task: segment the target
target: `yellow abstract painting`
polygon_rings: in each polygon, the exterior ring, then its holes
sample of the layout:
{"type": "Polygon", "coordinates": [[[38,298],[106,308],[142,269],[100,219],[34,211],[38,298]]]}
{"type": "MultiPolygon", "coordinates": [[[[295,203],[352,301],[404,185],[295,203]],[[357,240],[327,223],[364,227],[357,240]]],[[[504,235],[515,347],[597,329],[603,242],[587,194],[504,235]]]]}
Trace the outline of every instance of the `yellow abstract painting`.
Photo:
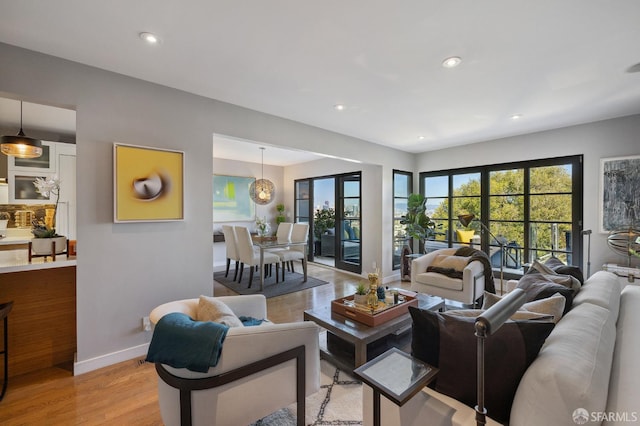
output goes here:
{"type": "Polygon", "coordinates": [[[121,144],[114,144],[114,222],[171,221],[184,220],[184,152],[121,144]]]}

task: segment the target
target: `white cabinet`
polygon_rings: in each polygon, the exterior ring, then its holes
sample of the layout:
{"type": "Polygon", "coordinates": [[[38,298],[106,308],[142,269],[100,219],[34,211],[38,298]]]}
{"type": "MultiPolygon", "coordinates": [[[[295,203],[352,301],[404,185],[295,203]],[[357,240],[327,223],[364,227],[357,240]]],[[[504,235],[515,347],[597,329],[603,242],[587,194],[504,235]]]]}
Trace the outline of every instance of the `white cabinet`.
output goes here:
{"type": "Polygon", "coordinates": [[[72,144],[58,144],[56,153],[57,169],[57,174],[61,182],[60,195],[56,220],[56,229],[59,235],[63,235],[72,240],[76,240],[76,146],[72,144]]]}
{"type": "Polygon", "coordinates": [[[21,172],[48,173],[56,173],[56,147],[63,145],[71,145],[46,141],[42,141],[42,146],[43,152],[41,156],[36,158],[19,158],[12,156],[8,156],[7,161],[7,167],[10,172],[12,170],[21,172]]]}
{"type": "Polygon", "coordinates": [[[76,227],[76,164],[75,160],[76,154],[76,145],[72,144],[43,141],[43,156],[36,159],[21,159],[13,157],[8,157],[8,203],[13,204],[35,205],[40,204],[51,204],[55,203],[55,197],[45,197],[38,193],[33,183],[37,177],[47,178],[58,176],[61,181],[61,187],[56,220],[56,231],[70,239],[76,239],[75,231],[76,227]]]}

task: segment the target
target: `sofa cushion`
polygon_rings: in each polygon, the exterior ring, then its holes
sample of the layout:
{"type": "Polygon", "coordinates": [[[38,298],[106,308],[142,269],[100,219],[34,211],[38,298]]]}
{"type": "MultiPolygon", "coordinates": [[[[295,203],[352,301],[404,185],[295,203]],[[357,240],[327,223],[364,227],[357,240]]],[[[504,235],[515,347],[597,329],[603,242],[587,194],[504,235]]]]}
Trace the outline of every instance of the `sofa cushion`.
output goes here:
{"type": "Polygon", "coordinates": [[[583,303],[591,303],[610,310],[615,319],[617,319],[619,311],[621,288],[617,278],[614,274],[603,271],[598,271],[583,285],[579,293],[575,295],[573,302],[574,307],[583,303]]]}
{"type": "MultiPolygon", "coordinates": [[[[553,296],[546,298],[525,303],[518,309],[521,311],[527,311],[544,315],[552,316],[555,323],[557,323],[562,317],[566,300],[561,294],[555,293],[553,296]]],[[[502,297],[485,291],[482,309],[487,310],[496,303],[501,300],[502,297]]]]}
{"type": "MultiPolygon", "coordinates": [[[[412,355],[440,369],[434,386],[437,391],[454,398],[472,407],[476,404],[476,358],[475,315],[467,312],[447,312],[441,313],[409,307],[414,323],[413,328],[412,355]]],[[[489,416],[497,421],[504,422],[508,420],[511,403],[521,377],[528,365],[532,362],[547,336],[553,328],[554,323],[545,321],[513,321],[509,320],[492,336],[485,341],[485,387],[492,390],[486,394],[485,403],[489,416]]]]}
{"type": "Polygon", "coordinates": [[[452,278],[440,273],[436,272],[427,272],[423,273],[420,273],[415,276],[416,283],[452,290],[461,291],[463,290],[463,281],[459,278],[452,278]]]}
{"type": "Polygon", "coordinates": [[[565,315],[571,308],[574,292],[571,288],[553,282],[548,280],[544,274],[525,274],[519,281],[516,287],[524,290],[526,294],[526,302],[542,299],[553,296],[556,293],[560,293],[566,300],[563,315],[565,315]]]}
{"type": "Polygon", "coordinates": [[[226,325],[229,327],[242,327],[243,323],[226,304],[214,297],[210,297],[201,295],[199,299],[196,320],[201,321],[211,321],[226,325]]]}
{"type": "Polygon", "coordinates": [[[613,353],[616,337],[615,322],[607,309],[589,303],[585,303],[574,308],[558,323],[540,351],[538,356],[525,373],[518,387],[512,406],[510,424],[515,425],[575,425],[571,414],[578,408],[584,408],[588,413],[605,411],[613,353]]]}

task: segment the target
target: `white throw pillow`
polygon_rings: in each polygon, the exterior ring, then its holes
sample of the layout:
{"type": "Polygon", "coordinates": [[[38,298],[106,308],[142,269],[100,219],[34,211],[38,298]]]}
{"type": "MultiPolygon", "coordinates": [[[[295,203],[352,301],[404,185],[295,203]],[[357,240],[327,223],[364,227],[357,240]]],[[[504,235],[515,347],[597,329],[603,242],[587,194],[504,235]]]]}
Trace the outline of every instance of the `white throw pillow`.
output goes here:
{"type": "MultiPolygon", "coordinates": [[[[553,316],[554,323],[557,323],[562,317],[566,301],[566,298],[559,293],[555,293],[550,297],[525,303],[520,307],[519,311],[526,311],[546,315],[553,316]]],[[[482,309],[488,309],[500,300],[502,297],[491,293],[485,292],[484,295],[484,299],[482,309]]]]}
{"type": "Polygon", "coordinates": [[[243,327],[244,325],[240,320],[226,304],[218,300],[214,297],[210,297],[201,295],[199,299],[196,321],[211,321],[226,325],[229,327],[243,327]]]}
{"type": "Polygon", "coordinates": [[[453,256],[443,255],[437,255],[430,266],[435,267],[453,269],[457,271],[463,271],[469,262],[469,257],[457,256],[451,255],[453,256]]]}

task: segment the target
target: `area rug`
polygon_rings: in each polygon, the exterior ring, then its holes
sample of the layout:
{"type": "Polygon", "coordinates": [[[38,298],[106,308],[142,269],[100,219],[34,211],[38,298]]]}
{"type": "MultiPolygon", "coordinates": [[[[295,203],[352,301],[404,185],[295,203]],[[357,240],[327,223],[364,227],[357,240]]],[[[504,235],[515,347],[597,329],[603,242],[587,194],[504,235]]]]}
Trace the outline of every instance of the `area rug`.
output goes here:
{"type": "MultiPolygon", "coordinates": [[[[362,384],[351,376],[325,361],[321,359],[321,388],[317,393],[306,398],[306,411],[305,425],[312,426],[355,425],[362,425],[362,384]]],[[[280,410],[256,422],[251,426],[296,426],[296,403],[288,407],[280,410]]]]}
{"type": "Polygon", "coordinates": [[[273,276],[265,278],[264,290],[260,291],[260,278],[255,273],[251,288],[248,288],[249,278],[249,274],[246,269],[243,274],[242,282],[238,283],[233,281],[233,272],[229,271],[229,276],[225,278],[225,271],[214,272],[214,280],[237,293],[242,295],[255,294],[263,294],[268,298],[299,291],[305,289],[312,288],[317,286],[329,284],[328,282],[308,276],[307,282],[303,282],[303,274],[287,272],[285,274],[285,281],[276,283],[275,276],[275,270],[273,276]]]}

